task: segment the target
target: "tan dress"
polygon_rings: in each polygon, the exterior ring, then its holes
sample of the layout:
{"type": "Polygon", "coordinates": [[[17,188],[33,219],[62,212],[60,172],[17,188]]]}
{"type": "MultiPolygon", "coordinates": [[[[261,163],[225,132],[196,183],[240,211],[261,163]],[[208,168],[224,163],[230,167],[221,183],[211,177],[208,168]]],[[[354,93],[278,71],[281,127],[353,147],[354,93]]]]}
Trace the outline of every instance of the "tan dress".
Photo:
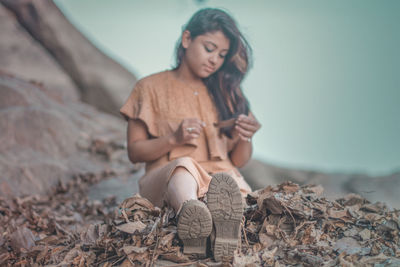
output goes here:
{"type": "Polygon", "coordinates": [[[177,79],[171,71],[167,70],[146,77],[137,82],[126,102],[119,111],[127,119],[140,119],[146,124],[149,134],[153,137],[158,137],[170,134],[176,131],[183,118],[198,118],[207,124],[204,128],[199,138],[195,139],[189,144],[183,145],[175,148],[167,154],[152,162],[146,162],[146,173],[139,181],[139,193],[158,206],[163,206],[168,181],[176,167],[184,167],[193,175],[198,185],[197,197],[202,197],[207,192],[212,173],[226,172],[236,179],[243,194],[249,193],[251,189],[240,173],[231,162],[228,155],[238,140],[231,139],[224,135],[220,135],[218,129],[212,124],[219,121],[215,105],[208,93],[206,86],[191,87],[177,79]]]}

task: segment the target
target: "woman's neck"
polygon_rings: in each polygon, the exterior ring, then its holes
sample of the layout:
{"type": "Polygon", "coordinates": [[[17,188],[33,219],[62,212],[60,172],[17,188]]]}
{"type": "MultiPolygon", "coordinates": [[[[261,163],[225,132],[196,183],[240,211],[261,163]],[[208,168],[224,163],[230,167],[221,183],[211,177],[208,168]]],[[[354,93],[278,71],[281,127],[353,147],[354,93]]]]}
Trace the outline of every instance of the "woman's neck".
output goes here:
{"type": "Polygon", "coordinates": [[[179,67],[173,71],[175,75],[176,78],[185,83],[187,83],[195,86],[198,85],[204,85],[203,80],[192,72],[184,61],[182,61],[179,67]]]}

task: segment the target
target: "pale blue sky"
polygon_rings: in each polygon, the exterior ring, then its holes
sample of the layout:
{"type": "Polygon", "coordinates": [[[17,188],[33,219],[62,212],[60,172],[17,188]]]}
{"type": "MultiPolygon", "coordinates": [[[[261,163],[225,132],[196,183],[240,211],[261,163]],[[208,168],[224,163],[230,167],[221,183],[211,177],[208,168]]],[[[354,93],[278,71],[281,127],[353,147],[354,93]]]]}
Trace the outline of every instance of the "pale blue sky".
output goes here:
{"type": "Polygon", "coordinates": [[[400,169],[400,55],[399,51],[400,43],[400,1],[351,0],[325,1],[318,0],[296,1],[270,1],[214,0],[198,2],[189,0],[145,1],[121,0],[117,1],[95,0],[55,0],[56,4],[64,11],[66,16],[90,39],[100,48],[136,74],[139,78],[169,68],[173,62],[173,50],[183,25],[197,9],[208,6],[225,8],[234,16],[254,49],[254,65],[243,84],[244,90],[250,101],[253,111],[264,126],[254,139],[255,147],[255,157],[282,166],[326,171],[365,172],[373,175],[384,174],[400,169]]]}

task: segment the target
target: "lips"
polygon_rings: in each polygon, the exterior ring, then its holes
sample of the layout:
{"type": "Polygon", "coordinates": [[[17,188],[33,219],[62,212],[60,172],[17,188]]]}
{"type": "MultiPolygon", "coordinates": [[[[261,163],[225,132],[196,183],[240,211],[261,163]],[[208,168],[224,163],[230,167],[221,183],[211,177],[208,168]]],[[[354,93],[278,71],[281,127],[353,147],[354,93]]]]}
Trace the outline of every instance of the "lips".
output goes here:
{"type": "Polygon", "coordinates": [[[205,65],[205,70],[208,72],[214,72],[215,68],[205,65]]]}

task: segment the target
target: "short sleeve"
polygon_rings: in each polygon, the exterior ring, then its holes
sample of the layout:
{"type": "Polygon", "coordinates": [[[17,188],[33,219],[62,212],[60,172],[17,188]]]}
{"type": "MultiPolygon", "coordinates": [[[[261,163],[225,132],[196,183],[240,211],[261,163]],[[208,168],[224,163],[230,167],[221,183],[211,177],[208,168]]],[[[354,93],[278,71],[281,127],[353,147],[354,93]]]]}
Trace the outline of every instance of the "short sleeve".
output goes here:
{"type": "Polygon", "coordinates": [[[153,136],[161,136],[159,124],[157,122],[160,117],[158,113],[158,108],[155,104],[158,102],[154,99],[155,95],[151,93],[151,89],[144,86],[139,82],[135,86],[125,103],[120,109],[120,113],[126,120],[133,119],[138,119],[144,122],[150,135],[153,136]]]}

